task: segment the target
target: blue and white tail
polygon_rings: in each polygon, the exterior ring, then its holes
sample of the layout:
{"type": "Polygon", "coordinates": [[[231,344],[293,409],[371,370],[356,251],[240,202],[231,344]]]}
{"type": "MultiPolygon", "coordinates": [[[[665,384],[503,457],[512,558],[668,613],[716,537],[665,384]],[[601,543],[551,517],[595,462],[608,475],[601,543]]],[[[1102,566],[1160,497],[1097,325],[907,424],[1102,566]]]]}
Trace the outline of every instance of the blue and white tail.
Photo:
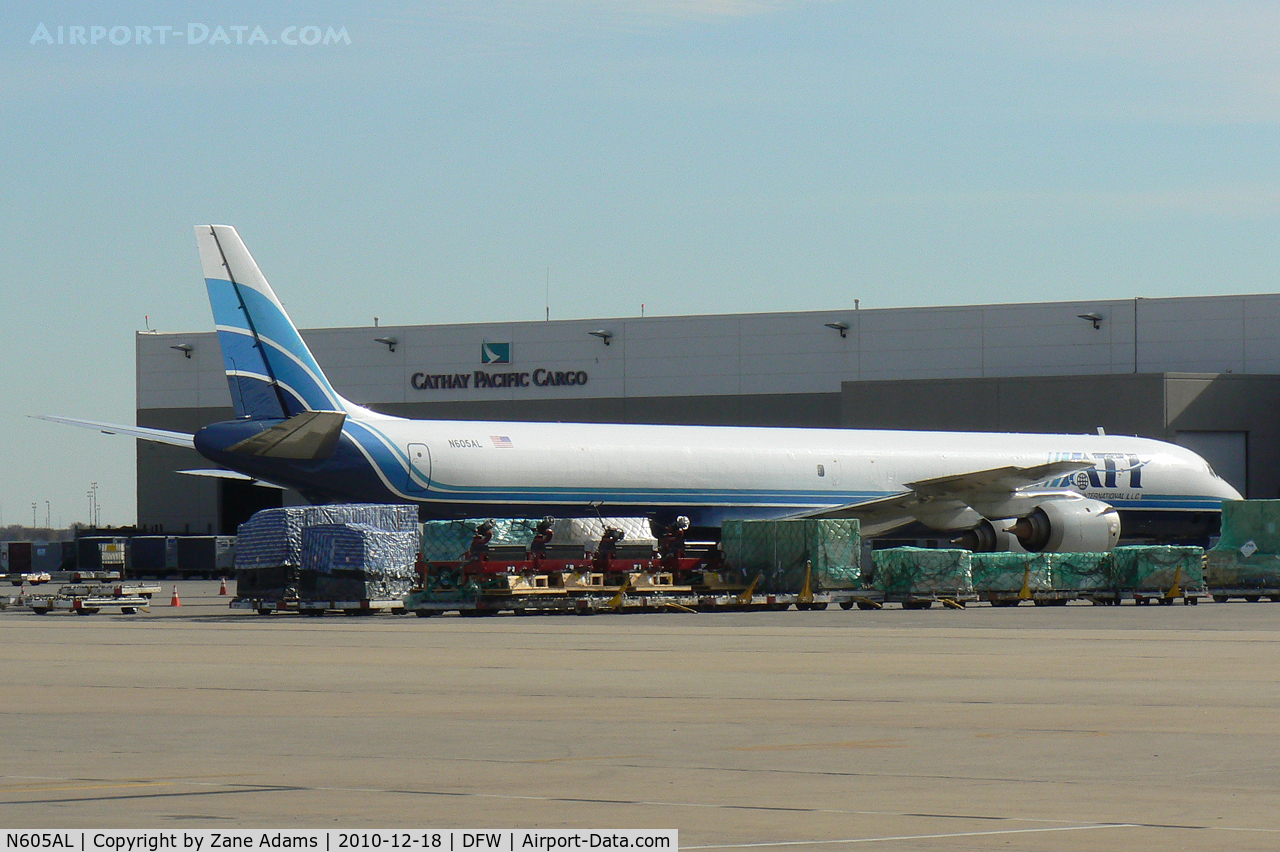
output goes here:
{"type": "Polygon", "coordinates": [[[307,411],[346,412],[354,407],[335,392],[234,228],[226,225],[200,225],[195,228],[201,260],[235,411],[239,417],[262,418],[288,418],[307,411]]]}

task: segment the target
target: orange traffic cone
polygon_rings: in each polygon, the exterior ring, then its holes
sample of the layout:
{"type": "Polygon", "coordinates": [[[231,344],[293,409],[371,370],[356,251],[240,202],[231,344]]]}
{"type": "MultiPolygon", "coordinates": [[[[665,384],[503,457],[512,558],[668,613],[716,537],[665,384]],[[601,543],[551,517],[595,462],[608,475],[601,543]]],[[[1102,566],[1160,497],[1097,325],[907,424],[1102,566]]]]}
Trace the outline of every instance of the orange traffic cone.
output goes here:
{"type": "Polygon", "coordinates": [[[220,589],[218,594],[223,596],[228,595],[227,585],[225,577],[221,579],[220,589]]]}
{"type": "Polygon", "coordinates": [[[182,605],[180,601],[176,584],[173,587],[173,592],[170,605],[172,607],[181,607],[182,605]]]}

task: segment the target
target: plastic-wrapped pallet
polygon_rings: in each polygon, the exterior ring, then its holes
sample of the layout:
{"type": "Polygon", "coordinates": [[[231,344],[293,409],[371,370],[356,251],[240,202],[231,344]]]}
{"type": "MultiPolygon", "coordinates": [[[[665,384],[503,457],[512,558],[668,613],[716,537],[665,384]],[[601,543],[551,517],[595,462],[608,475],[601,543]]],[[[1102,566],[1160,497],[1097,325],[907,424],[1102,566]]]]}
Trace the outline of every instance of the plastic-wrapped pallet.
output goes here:
{"type": "Polygon", "coordinates": [[[1224,501],[1222,508],[1222,534],[1218,543],[1207,555],[1206,581],[1211,592],[1228,591],[1268,593],[1280,589],[1280,500],[1224,501]]]}
{"type": "Polygon", "coordinates": [[[1229,500],[1222,503],[1221,536],[1215,550],[1241,550],[1242,555],[1250,556],[1254,553],[1280,554],[1280,500],[1229,500]]]}
{"type": "Polygon", "coordinates": [[[782,519],[778,520],[725,520],[721,530],[721,546],[728,564],[748,577],[761,576],[759,590],[780,593],[796,593],[802,588],[807,562],[811,569],[811,585],[813,589],[858,589],[861,580],[860,563],[861,544],[858,521],[854,519],[782,519]]]}
{"type": "Polygon", "coordinates": [[[257,512],[246,522],[240,525],[234,551],[238,595],[242,597],[269,599],[288,599],[298,596],[298,569],[301,564],[302,534],[307,527],[326,524],[363,524],[387,532],[408,532],[416,543],[417,521],[416,507],[406,505],[363,504],[341,504],[326,506],[272,508],[257,512]]]}
{"type": "Polygon", "coordinates": [[[362,524],[322,524],[308,527],[302,531],[302,563],[298,573],[299,597],[306,600],[336,601],[387,600],[402,598],[413,587],[415,578],[414,564],[417,554],[418,540],[415,532],[389,532],[362,524]]]}
{"type": "MultiPolygon", "coordinates": [[[[420,550],[426,562],[446,562],[462,560],[477,529],[485,519],[427,521],[420,525],[420,550]]],[[[529,519],[496,519],[490,546],[510,545],[528,547],[532,541],[538,521],[529,519]]]]}
{"type": "Polygon", "coordinates": [[[1040,559],[1047,564],[1051,588],[1056,591],[1099,592],[1112,590],[1112,558],[1110,553],[1068,552],[1040,554],[1040,559]]]}
{"type": "Polygon", "coordinates": [[[974,593],[1006,592],[1017,593],[1021,591],[1025,580],[1027,587],[1031,592],[1052,590],[1048,561],[1040,554],[1005,552],[990,553],[973,553],[971,557],[971,574],[974,593]]]}
{"type": "Polygon", "coordinates": [[[1160,545],[1156,546],[1129,546],[1115,548],[1112,552],[1113,588],[1119,591],[1167,592],[1176,585],[1184,589],[1204,589],[1203,557],[1204,551],[1198,547],[1160,545]]]}
{"type": "Polygon", "coordinates": [[[377,529],[394,532],[415,532],[417,521],[416,507],[406,505],[368,504],[340,504],[338,505],[276,508],[259,511],[239,527],[235,550],[234,564],[237,570],[283,566],[299,567],[301,558],[301,535],[305,528],[322,524],[364,524],[377,529]]]}
{"type": "Polygon", "coordinates": [[[968,596],[973,594],[971,555],[969,550],[901,547],[874,551],[872,555],[875,570],[874,587],[889,597],[946,595],[951,596],[968,596]]]}
{"type": "Polygon", "coordinates": [[[627,545],[645,545],[656,547],[658,542],[654,536],[648,519],[641,517],[627,518],[573,518],[557,519],[550,545],[573,545],[582,544],[589,550],[594,549],[602,538],[605,526],[613,527],[622,531],[623,535],[621,543],[627,545]]]}

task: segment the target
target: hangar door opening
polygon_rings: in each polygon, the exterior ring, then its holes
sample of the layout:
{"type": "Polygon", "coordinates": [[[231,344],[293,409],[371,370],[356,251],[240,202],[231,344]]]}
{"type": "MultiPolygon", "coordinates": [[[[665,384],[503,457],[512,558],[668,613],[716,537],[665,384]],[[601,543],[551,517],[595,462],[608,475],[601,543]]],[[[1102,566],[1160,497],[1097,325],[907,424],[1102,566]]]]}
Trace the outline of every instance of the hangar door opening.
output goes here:
{"type": "Polygon", "coordinates": [[[1244,495],[1248,496],[1248,433],[1243,431],[1181,431],[1176,434],[1175,443],[1196,453],[1205,458],[1219,475],[1244,495]]]}
{"type": "Polygon", "coordinates": [[[280,489],[262,486],[246,481],[226,479],[218,479],[219,497],[219,526],[218,533],[224,535],[235,535],[240,524],[244,523],[257,511],[268,508],[278,508],[282,506],[284,491],[280,489]]]}

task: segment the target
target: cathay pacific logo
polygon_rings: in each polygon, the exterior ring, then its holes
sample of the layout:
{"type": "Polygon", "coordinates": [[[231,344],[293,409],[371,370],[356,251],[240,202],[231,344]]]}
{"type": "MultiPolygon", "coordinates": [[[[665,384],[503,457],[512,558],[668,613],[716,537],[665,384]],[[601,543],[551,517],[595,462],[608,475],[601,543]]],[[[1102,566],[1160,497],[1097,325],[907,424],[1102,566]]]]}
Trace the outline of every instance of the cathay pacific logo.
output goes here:
{"type": "Polygon", "coordinates": [[[511,364],[511,345],[509,342],[505,343],[494,343],[486,341],[482,343],[481,356],[481,364],[511,364]]]}

